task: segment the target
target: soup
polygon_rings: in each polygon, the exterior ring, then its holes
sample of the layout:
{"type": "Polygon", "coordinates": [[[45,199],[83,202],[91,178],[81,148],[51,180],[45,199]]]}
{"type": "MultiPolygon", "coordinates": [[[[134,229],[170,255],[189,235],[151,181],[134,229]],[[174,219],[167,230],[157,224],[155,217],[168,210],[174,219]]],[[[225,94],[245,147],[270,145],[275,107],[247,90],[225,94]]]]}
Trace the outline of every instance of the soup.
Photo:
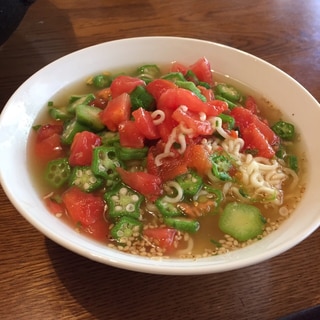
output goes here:
{"type": "Polygon", "coordinates": [[[66,222],[78,232],[102,242],[108,246],[128,253],[151,257],[167,257],[196,258],[219,254],[243,247],[266,236],[278,227],[294,210],[304,191],[303,177],[304,161],[299,144],[299,137],[294,125],[283,120],[279,111],[261,97],[236,81],[212,72],[210,64],[204,57],[188,67],[175,62],[160,68],[155,64],[144,65],[128,72],[101,73],[64,90],[54,97],[36,121],[29,139],[29,163],[36,185],[50,212],[66,222]]]}

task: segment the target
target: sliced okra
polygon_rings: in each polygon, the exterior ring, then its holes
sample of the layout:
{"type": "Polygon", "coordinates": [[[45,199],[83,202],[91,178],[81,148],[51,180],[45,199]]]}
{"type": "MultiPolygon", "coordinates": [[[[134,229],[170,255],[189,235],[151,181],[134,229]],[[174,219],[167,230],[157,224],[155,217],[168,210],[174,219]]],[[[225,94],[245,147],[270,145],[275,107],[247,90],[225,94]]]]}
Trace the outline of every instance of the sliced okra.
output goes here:
{"type": "Polygon", "coordinates": [[[176,204],[171,203],[164,200],[165,197],[160,197],[155,201],[155,205],[163,217],[173,217],[182,216],[183,214],[176,205],[176,204]]]}
{"type": "Polygon", "coordinates": [[[171,217],[169,218],[164,218],[164,223],[168,226],[183,232],[194,233],[198,231],[200,227],[200,223],[196,220],[184,217],[171,217]]]}
{"type": "Polygon", "coordinates": [[[128,241],[131,241],[139,237],[140,237],[143,225],[140,221],[135,218],[134,218],[127,216],[122,216],[116,223],[112,228],[110,232],[112,238],[118,242],[119,244],[123,244],[123,245],[127,244],[128,241]]]}
{"type": "Polygon", "coordinates": [[[105,127],[101,120],[99,115],[101,111],[102,110],[96,107],[83,104],[80,104],[76,106],[75,111],[77,121],[91,129],[93,131],[99,131],[105,128],[105,127]]]}
{"type": "Polygon", "coordinates": [[[190,170],[190,171],[184,174],[177,177],[176,180],[183,190],[183,194],[187,196],[193,196],[198,193],[203,183],[201,176],[197,174],[194,170],[190,170]]]}
{"type": "Polygon", "coordinates": [[[119,183],[116,187],[104,194],[104,198],[108,206],[108,215],[113,219],[117,219],[123,216],[129,216],[138,219],[140,215],[140,209],[142,202],[144,198],[142,195],[123,184],[119,183]]]}
{"type": "Polygon", "coordinates": [[[94,174],[90,166],[77,166],[72,169],[72,173],[70,179],[70,185],[72,185],[76,186],[85,192],[91,192],[98,189],[98,188],[102,187],[103,183],[103,179],[95,175],[94,174]]]}
{"type": "Polygon", "coordinates": [[[60,159],[55,159],[49,162],[47,165],[45,173],[45,179],[49,185],[55,188],[58,188],[62,186],[67,182],[69,178],[71,173],[71,169],[67,158],[58,158],[60,159]]]}

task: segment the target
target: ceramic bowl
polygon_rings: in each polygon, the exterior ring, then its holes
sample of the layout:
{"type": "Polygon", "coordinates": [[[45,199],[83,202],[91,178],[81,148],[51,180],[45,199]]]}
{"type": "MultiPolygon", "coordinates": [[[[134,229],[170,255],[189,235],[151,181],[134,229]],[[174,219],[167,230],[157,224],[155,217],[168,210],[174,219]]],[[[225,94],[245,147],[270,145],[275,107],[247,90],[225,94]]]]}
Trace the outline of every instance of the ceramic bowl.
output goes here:
{"type": "Polygon", "coordinates": [[[320,122],[320,110],[318,102],[297,82],[287,74],[263,60],[242,51],[220,44],[194,39],[170,37],[140,37],[107,42],[80,50],[63,57],[48,65],[36,73],[20,86],[7,103],[1,114],[0,123],[0,175],[2,187],[10,200],[23,217],[47,237],[64,247],[78,254],[98,262],[120,268],[147,273],[173,275],[209,274],[237,269],[259,263],[282,253],[301,242],[319,227],[320,221],[319,181],[320,175],[320,144],[315,140],[314,129],[318,127],[320,122]],[[66,86],[103,70],[115,70],[147,63],[167,64],[173,61],[190,64],[203,56],[207,58],[215,71],[238,80],[268,99],[281,110],[286,117],[297,125],[304,141],[303,146],[308,161],[308,170],[305,194],[293,214],[275,231],[260,241],[244,248],[225,254],[195,260],[175,259],[156,260],[123,253],[109,248],[77,233],[67,225],[47,212],[46,208],[34,187],[28,170],[26,146],[31,127],[35,119],[50,98],[66,86]]]}

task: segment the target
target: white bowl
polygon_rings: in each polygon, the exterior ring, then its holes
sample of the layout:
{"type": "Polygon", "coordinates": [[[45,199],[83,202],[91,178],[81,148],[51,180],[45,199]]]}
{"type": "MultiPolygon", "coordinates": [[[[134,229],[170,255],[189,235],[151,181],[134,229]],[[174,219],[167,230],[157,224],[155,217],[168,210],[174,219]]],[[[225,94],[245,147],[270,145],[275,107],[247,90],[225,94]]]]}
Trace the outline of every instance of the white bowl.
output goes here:
{"type": "Polygon", "coordinates": [[[320,108],[316,100],[297,82],[279,69],[256,57],[230,47],[210,42],[185,38],[163,37],[143,37],[107,42],[78,51],[61,58],[45,67],[36,73],[20,86],[7,103],[0,117],[0,173],[1,183],[9,199],[20,213],[37,229],[50,239],[70,250],[90,259],[112,266],[135,271],[158,274],[179,275],[204,274],[227,271],[255,264],[280,254],[298,244],[319,227],[320,223],[319,181],[320,175],[320,145],[315,139],[314,128],[318,128],[320,121],[320,108]],[[194,260],[174,259],[157,260],[121,253],[80,235],[64,223],[47,212],[43,203],[32,184],[26,164],[26,146],[29,133],[35,118],[51,97],[67,85],[103,70],[117,69],[149,63],[166,64],[175,60],[188,65],[204,55],[216,71],[241,81],[270,100],[281,109],[288,119],[297,124],[305,142],[304,146],[309,163],[306,193],[292,216],[283,223],[280,228],[261,240],[247,247],[227,254],[194,260]]]}

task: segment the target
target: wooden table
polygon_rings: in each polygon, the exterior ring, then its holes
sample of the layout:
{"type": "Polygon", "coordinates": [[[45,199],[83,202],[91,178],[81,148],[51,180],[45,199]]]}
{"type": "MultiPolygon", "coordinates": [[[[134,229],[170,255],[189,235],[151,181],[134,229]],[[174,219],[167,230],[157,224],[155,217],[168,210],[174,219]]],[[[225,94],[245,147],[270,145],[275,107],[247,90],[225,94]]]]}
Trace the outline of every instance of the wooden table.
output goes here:
{"type": "MultiPolygon", "coordinates": [[[[320,229],[296,247],[273,259],[241,270],[202,276],[166,276],[142,274],[114,268],[93,262],[68,251],[47,239],[24,220],[11,204],[1,188],[0,195],[0,319],[239,319],[276,319],[299,310],[320,305],[320,229]]],[[[0,105],[1,109],[18,86],[36,71],[57,58],[76,50],[102,42],[127,37],[162,35],[191,37],[218,42],[238,48],[258,56],[281,68],[307,88],[316,99],[320,101],[320,0],[293,1],[283,0],[233,0],[223,1],[175,0],[143,0],[37,0],[30,9],[17,30],[0,49],[0,105]]]]}

